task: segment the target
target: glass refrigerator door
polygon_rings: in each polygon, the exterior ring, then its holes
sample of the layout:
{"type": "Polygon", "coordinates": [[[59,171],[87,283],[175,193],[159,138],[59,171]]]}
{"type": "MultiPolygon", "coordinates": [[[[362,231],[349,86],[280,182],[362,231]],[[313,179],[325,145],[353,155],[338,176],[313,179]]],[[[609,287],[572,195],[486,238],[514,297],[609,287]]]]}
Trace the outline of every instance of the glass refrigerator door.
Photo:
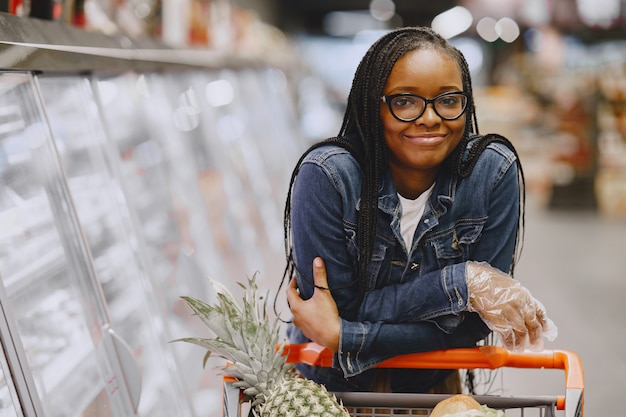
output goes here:
{"type": "MultiPolygon", "coordinates": [[[[263,145],[254,143],[262,133],[254,130],[250,123],[250,114],[257,110],[239,94],[237,72],[232,69],[207,72],[191,72],[187,78],[179,78],[176,95],[176,123],[190,138],[198,162],[200,191],[226,273],[222,283],[237,293],[236,283],[257,272],[261,281],[267,279],[277,283],[281,272],[273,273],[269,270],[280,266],[283,257],[281,249],[282,223],[280,217],[274,219],[273,235],[268,234],[262,216],[268,212],[266,199],[256,199],[259,192],[265,198],[272,194],[257,146],[263,145]],[[279,236],[272,241],[271,236],[279,236]]],[[[282,151],[274,150],[277,155],[282,151]]]]}
{"type": "Polygon", "coordinates": [[[2,354],[0,357],[0,361],[2,365],[2,372],[0,372],[0,415],[4,417],[22,417],[23,415],[11,377],[9,373],[7,373],[8,369],[6,358],[2,354]]]}
{"type": "Polygon", "coordinates": [[[201,162],[201,190],[213,228],[222,243],[219,247],[228,275],[233,283],[258,271],[260,288],[276,291],[284,271],[285,259],[283,240],[283,210],[291,172],[299,156],[300,146],[298,138],[284,124],[290,113],[274,105],[277,88],[272,92],[265,91],[266,80],[261,70],[241,68],[193,73],[189,79],[180,79],[179,98],[180,110],[186,109],[186,114],[195,116],[198,120],[192,125],[192,118],[188,117],[189,134],[195,134],[195,152],[201,162]]]}
{"type": "Polygon", "coordinates": [[[18,393],[19,390],[22,398],[28,398],[28,388],[24,376],[19,369],[19,362],[20,358],[18,353],[15,349],[10,336],[11,332],[9,322],[12,321],[12,316],[9,310],[5,308],[9,303],[4,301],[7,299],[5,288],[0,284],[0,338],[1,342],[0,363],[0,416],[7,417],[21,417],[35,415],[32,404],[26,404],[23,410],[18,393]],[[11,368],[15,371],[16,375],[11,374],[11,368]]]}
{"type": "Polygon", "coordinates": [[[28,73],[0,73],[0,273],[7,295],[5,309],[10,308],[14,319],[13,341],[26,359],[22,364],[24,374],[32,376],[31,398],[39,416],[129,416],[135,414],[137,372],[123,342],[116,337],[110,325],[100,287],[96,280],[89,250],[79,223],[33,77],[28,73]]]}
{"type": "MultiPolygon", "coordinates": [[[[151,283],[165,313],[166,325],[174,338],[200,335],[207,330],[191,312],[179,296],[187,294],[205,300],[209,293],[207,276],[221,277],[221,260],[214,251],[213,233],[209,229],[197,187],[197,171],[193,156],[186,144],[188,139],[175,130],[173,123],[175,117],[171,101],[164,95],[164,84],[157,74],[128,74],[111,77],[97,77],[93,83],[109,139],[115,148],[119,170],[119,178],[142,240],[141,255],[149,269],[151,283]]],[[[212,367],[202,368],[203,350],[187,343],[172,343],[167,346],[172,349],[177,361],[177,368],[198,414],[206,416],[221,412],[221,393],[207,376],[212,367]]]]}
{"type": "Polygon", "coordinates": [[[107,141],[89,78],[77,76],[39,76],[37,79],[53,134],[65,171],[78,216],[90,247],[97,275],[106,299],[112,326],[132,350],[134,358],[140,365],[142,376],[142,389],[138,414],[146,416],[181,416],[190,415],[189,401],[185,398],[172,354],[166,349],[172,338],[164,322],[164,315],[156,298],[158,293],[150,279],[146,262],[142,262],[140,247],[134,243],[142,240],[134,226],[115,168],[119,164],[117,155],[112,152],[112,144],[107,141]]]}

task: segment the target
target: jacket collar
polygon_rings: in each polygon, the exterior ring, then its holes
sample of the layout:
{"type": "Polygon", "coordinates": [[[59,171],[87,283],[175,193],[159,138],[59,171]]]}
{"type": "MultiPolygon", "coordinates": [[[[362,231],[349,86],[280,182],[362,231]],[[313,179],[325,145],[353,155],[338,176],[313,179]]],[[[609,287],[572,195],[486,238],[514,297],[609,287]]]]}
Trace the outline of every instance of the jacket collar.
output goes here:
{"type": "MultiPolygon", "coordinates": [[[[440,171],[438,176],[431,196],[428,203],[427,210],[429,209],[438,217],[445,213],[452,204],[454,200],[456,177],[449,169],[445,168],[440,171]]],[[[379,190],[378,207],[381,211],[391,215],[399,215],[400,204],[395,185],[392,179],[390,170],[388,168],[382,178],[381,186],[379,190]]]]}

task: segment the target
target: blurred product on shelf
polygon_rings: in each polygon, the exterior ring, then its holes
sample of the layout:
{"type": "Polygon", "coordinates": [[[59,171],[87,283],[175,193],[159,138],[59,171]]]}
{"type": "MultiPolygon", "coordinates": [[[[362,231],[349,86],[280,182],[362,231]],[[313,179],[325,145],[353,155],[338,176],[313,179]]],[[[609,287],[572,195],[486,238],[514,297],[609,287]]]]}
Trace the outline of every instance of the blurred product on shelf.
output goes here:
{"type": "Polygon", "coordinates": [[[519,150],[527,178],[528,191],[531,197],[543,206],[558,210],[574,210],[595,211],[608,215],[626,215],[626,190],[623,184],[626,173],[626,126],[623,108],[626,79],[625,43],[621,41],[608,41],[594,45],[567,43],[561,39],[558,52],[548,58],[547,52],[535,53],[531,50],[517,53],[504,62],[500,62],[496,71],[495,85],[479,90],[482,111],[479,116],[484,131],[507,130],[519,150]]]}
{"type": "Polygon", "coordinates": [[[609,215],[626,215],[626,65],[616,65],[607,68],[600,74],[598,83],[599,91],[599,96],[597,120],[598,130],[598,170],[595,180],[595,184],[598,196],[600,210],[609,215]]]}

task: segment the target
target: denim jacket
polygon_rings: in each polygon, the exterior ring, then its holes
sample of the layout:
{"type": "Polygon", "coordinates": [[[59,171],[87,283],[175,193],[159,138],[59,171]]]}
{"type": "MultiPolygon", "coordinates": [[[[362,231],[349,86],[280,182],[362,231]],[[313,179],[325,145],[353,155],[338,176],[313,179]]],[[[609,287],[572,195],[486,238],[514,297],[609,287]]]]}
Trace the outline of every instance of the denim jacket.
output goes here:
{"type": "MultiPolygon", "coordinates": [[[[513,259],[519,215],[519,187],[516,158],[512,151],[502,144],[492,143],[483,152],[470,175],[462,179],[448,169],[441,170],[414,236],[412,246],[407,248],[400,232],[401,206],[390,173],[385,173],[379,193],[376,240],[365,284],[365,294],[360,302],[356,274],[358,270],[356,226],[361,186],[361,169],[351,154],[341,147],[329,144],[315,149],[303,160],[294,185],[292,200],[292,233],[298,287],[303,298],[309,298],[313,293],[312,260],[319,255],[325,261],[330,289],[338,307],[341,319],[339,350],[334,359],[334,370],[300,368],[307,377],[329,384],[329,378],[340,379],[357,376],[384,360],[397,355],[439,349],[471,346],[488,335],[489,331],[476,314],[465,312],[469,301],[465,272],[466,261],[484,261],[504,271],[509,271],[513,259]]],[[[307,342],[306,337],[293,325],[287,331],[291,343],[307,342]]],[[[343,389],[331,385],[328,389],[343,389]]]]}

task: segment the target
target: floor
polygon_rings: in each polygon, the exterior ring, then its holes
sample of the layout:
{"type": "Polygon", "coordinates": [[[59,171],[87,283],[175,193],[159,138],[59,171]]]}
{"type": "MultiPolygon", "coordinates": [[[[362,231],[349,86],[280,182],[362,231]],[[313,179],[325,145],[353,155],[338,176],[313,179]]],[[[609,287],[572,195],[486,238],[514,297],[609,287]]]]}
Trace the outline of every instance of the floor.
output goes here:
{"type": "MultiPolygon", "coordinates": [[[[581,357],[585,373],[585,415],[592,417],[624,417],[623,390],[626,384],[626,313],[623,309],[626,292],[626,217],[618,218],[605,216],[589,211],[558,211],[546,209],[531,202],[527,208],[525,245],[516,275],[546,307],[548,314],[559,327],[559,336],[554,342],[546,343],[546,348],[571,350],[581,357]]],[[[564,372],[553,370],[508,370],[498,374],[494,385],[507,394],[534,394],[543,395],[562,394],[564,389],[564,372]]]]}

